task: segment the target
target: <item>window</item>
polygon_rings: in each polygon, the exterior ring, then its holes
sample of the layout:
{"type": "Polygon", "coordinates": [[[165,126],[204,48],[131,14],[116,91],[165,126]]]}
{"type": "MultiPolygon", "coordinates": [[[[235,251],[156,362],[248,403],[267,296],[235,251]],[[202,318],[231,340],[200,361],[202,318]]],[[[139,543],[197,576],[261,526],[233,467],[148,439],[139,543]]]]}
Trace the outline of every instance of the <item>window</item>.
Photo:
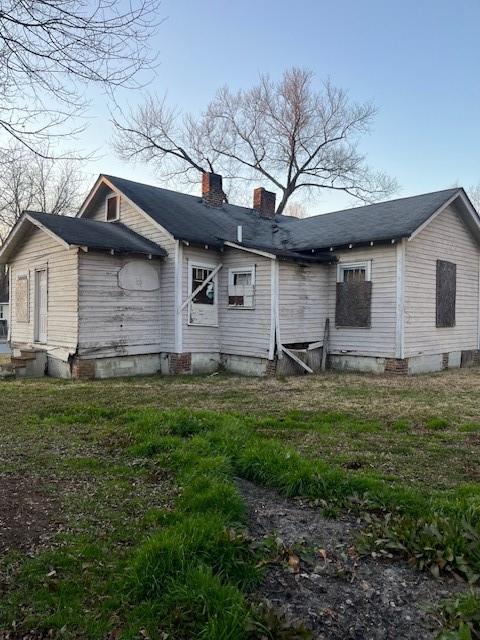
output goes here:
{"type": "Polygon", "coordinates": [[[229,307],[238,308],[254,308],[255,304],[255,267],[233,269],[229,269],[228,290],[228,303],[229,307]]]}
{"type": "Polygon", "coordinates": [[[436,267],[436,324],[437,328],[446,328],[455,326],[456,318],[456,264],[447,261],[437,260],[436,267]]]}
{"type": "Polygon", "coordinates": [[[189,264],[189,280],[188,287],[189,295],[193,296],[190,301],[188,307],[188,324],[192,325],[211,326],[218,326],[217,295],[217,273],[212,278],[212,274],[217,267],[217,265],[204,264],[191,261],[189,264]]]}
{"type": "Polygon", "coordinates": [[[371,261],[364,261],[366,262],[350,263],[341,263],[337,265],[337,282],[365,282],[371,280],[371,261]]]}
{"type": "MultiPolygon", "coordinates": [[[[213,305],[215,301],[215,284],[212,279],[198,292],[192,300],[193,304],[202,304],[213,305]]],[[[192,270],[192,276],[191,293],[193,294],[211,274],[214,270],[209,268],[193,267],[192,270]]]]}
{"type": "Polygon", "coordinates": [[[371,303],[372,293],[371,270],[371,261],[354,263],[345,263],[337,265],[336,310],[335,319],[337,327],[367,328],[371,328],[371,303]]]}
{"type": "Polygon", "coordinates": [[[15,317],[18,322],[27,323],[29,322],[29,277],[26,275],[18,275],[15,282],[15,317]]]}
{"type": "Polygon", "coordinates": [[[120,199],[118,195],[109,195],[106,200],[106,211],[105,213],[106,221],[114,221],[119,220],[119,209],[120,199]]]}

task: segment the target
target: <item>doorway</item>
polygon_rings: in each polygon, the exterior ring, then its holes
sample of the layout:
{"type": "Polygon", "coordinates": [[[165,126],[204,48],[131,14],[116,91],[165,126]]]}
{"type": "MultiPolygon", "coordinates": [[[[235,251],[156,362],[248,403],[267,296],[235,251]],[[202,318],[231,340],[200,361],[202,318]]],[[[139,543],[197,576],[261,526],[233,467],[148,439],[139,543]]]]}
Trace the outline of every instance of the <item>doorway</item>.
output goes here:
{"type": "Polygon", "coordinates": [[[45,269],[35,270],[35,332],[34,339],[36,343],[45,344],[47,341],[47,319],[48,301],[47,270],[45,269]]]}

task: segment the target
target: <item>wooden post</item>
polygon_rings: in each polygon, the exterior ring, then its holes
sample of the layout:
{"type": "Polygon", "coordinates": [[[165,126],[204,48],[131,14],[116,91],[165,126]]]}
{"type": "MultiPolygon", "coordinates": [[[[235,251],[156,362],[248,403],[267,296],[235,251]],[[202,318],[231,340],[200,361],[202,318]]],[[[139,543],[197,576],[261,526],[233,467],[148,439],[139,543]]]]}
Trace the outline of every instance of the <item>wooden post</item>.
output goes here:
{"type": "Polygon", "coordinates": [[[326,318],[324,332],[323,346],[322,353],[321,367],[321,371],[326,371],[326,363],[328,348],[329,336],[329,332],[330,322],[329,318],[326,318]]]}

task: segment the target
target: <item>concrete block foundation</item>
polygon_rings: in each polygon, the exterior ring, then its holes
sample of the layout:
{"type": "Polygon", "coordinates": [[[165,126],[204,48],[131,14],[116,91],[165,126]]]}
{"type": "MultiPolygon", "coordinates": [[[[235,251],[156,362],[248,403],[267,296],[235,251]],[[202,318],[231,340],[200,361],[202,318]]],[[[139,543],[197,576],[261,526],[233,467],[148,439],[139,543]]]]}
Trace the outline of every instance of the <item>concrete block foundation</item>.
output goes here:
{"type": "MultiPolygon", "coordinates": [[[[286,354],[280,359],[269,360],[265,358],[216,353],[159,353],[91,359],[76,356],[66,361],[51,356],[44,352],[36,352],[34,357],[23,356],[24,364],[16,373],[23,377],[40,377],[46,374],[53,377],[68,379],[99,379],[157,374],[170,375],[210,374],[222,370],[240,375],[253,376],[271,376],[302,375],[306,371],[286,354]]],[[[428,355],[418,355],[403,359],[380,357],[360,356],[348,354],[328,354],[327,367],[334,370],[379,374],[414,375],[437,372],[447,369],[480,366],[480,350],[467,350],[428,355]]],[[[304,349],[290,349],[317,373],[321,367],[322,348],[309,351],[304,349]]]]}

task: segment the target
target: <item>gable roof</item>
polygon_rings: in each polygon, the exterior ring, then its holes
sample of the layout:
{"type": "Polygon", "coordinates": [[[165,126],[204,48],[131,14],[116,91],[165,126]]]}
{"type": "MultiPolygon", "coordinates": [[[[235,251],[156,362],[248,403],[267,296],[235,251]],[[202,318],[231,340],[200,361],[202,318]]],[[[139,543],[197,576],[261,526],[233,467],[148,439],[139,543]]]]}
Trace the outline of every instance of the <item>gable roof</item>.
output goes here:
{"type": "Polygon", "coordinates": [[[109,175],[105,175],[109,182],[141,209],[176,238],[198,244],[205,244],[218,248],[222,247],[225,241],[237,242],[237,226],[242,225],[243,244],[249,246],[253,244],[258,248],[286,248],[278,231],[274,227],[271,220],[261,216],[255,209],[225,203],[220,207],[212,207],[205,204],[201,197],[140,183],[109,175]]]}
{"type": "Polygon", "coordinates": [[[167,256],[167,252],[157,244],[134,232],[123,224],[115,222],[110,223],[28,211],[21,216],[0,252],[0,263],[5,263],[13,251],[15,244],[15,238],[25,224],[31,223],[53,236],[60,241],[64,243],[66,247],[84,247],[96,250],[109,250],[119,253],[137,253],[159,257],[167,256]]]}
{"type": "Polygon", "coordinates": [[[341,246],[348,244],[363,244],[371,242],[384,242],[409,237],[434,214],[454,197],[461,194],[464,190],[457,188],[445,190],[387,201],[328,213],[303,219],[300,224],[294,225],[292,236],[292,247],[306,249],[341,246]]]}
{"type": "MultiPolygon", "coordinates": [[[[285,215],[276,215],[274,219],[264,218],[255,209],[229,204],[216,208],[206,205],[200,197],[182,193],[109,175],[101,174],[110,184],[177,239],[197,244],[220,248],[227,242],[237,243],[237,226],[242,225],[242,245],[267,251],[284,257],[294,259],[293,253],[312,252],[347,246],[391,241],[410,237],[443,207],[458,198],[462,201],[465,214],[470,218],[471,227],[480,242],[480,219],[462,188],[455,188],[368,205],[300,219],[285,215]]],[[[321,255],[316,253],[317,259],[322,259],[321,255]]]]}

